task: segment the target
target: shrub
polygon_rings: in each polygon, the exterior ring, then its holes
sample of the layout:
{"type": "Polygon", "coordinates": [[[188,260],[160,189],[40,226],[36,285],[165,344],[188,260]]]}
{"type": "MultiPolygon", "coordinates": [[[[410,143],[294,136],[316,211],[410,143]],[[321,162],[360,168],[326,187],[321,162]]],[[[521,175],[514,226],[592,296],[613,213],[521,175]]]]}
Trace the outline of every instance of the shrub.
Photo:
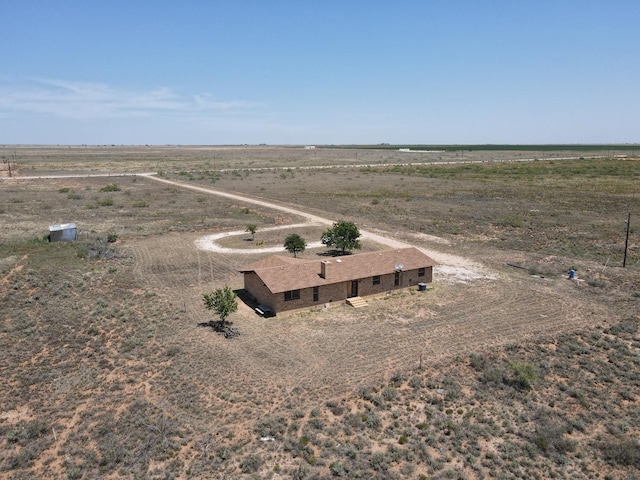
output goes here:
{"type": "Polygon", "coordinates": [[[414,465],[410,463],[404,463],[400,469],[400,472],[403,476],[403,478],[410,478],[415,469],[414,465]]]}
{"type": "Polygon", "coordinates": [[[393,387],[392,386],[388,386],[386,387],[385,387],[382,393],[382,398],[383,396],[384,400],[389,401],[393,400],[397,398],[398,394],[397,390],[393,387]]]}
{"type": "Polygon", "coordinates": [[[255,429],[255,432],[261,437],[269,437],[280,438],[282,434],[286,431],[287,424],[287,420],[283,417],[265,417],[257,422],[255,429]]]}
{"type": "Polygon", "coordinates": [[[7,470],[21,469],[30,467],[37,456],[33,449],[28,447],[23,448],[17,453],[7,456],[3,467],[7,470]]]}
{"type": "Polygon", "coordinates": [[[485,357],[482,355],[474,353],[472,353],[470,357],[470,364],[476,371],[480,372],[484,370],[486,366],[487,362],[485,357]]]}
{"type": "Polygon", "coordinates": [[[399,387],[400,386],[406,381],[406,376],[402,373],[398,371],[396,371],[392,376],[390,380],[390,384],[395,387],[399,387]]]}
{"type": "Polygon", "coordinates": [[[460,399],[463,395],[460,385],[452,381],[446,380],[443,385],[446,389],[446,393],[445,398],[449,401],[455,401],[460,399]]]}
{"type": "Polygon", "coordinates": [[[627,466],[634,466],[640,468],[640,442],[633,439],[623,439],[605,443],[601,446],[601,450],[606,461],[611,464],[617,464],[627,466]]]}
{"type": "Polygon", "coordinates": [[[363,386],[358,388],[358,395],[363,399],[369,401],[371,401],[373,395],[372,388],[363,386]]]}
{"type": "Polygon", "coordinates": [[[525,224],[520,216],[513,214],[506,216],[498,222],[498,225],[504,227],[520,228],[525,224]]]}
{"type": "Polygon", "coordinates": [[[345,467],[344,469],[343,465],[338,462],[334,462],[330,464],[329,468],[333,476],[337,476],[339,477],[343,476],[345,472],[345,467]]]}
{"type": "Polygon", "coordinates": [[[256,473],[262,464],[262,459],[257,455],[253,454],[247,456],[243,458],[240,464],[240,468],[243,473],[256,473]]]}
{"type": "Polygon", "coordinates": [[[413,376],[409,381],[409,385],[413,388],[417,390],[423,387],[423,380],[421,376],[413,376]]]}
{"type": "Polygon", "coordinates": [[[177,355],[182,352],[182,350],[180,346],[176,345],[172,345],[166,350],[165,354],[169,357],[173,357],[177,355]]]}
{"type": "Polygon", "coordinates": [[[27,422],[18,424],[15,429],[11,430],[7,433],[7,441],[10,443],[18,443],[19,445],[26,446],[31,441],[38,438],[49,431],[49,428],[46,423],[37,419],[27,422]]]}
{"type": "Polygon", "coordinates": [[[626,320],[604,330],[604,333],[618,336],[621,334],[635,334],[639,328],[633,320],[626,320]]]}
{"type": "Polygon", "coordinates": [[[576,442],[565,437],[566,427],[555,422],[544,422],[536,431],[533,440],[536,446],[545,453],[553,452],[564,453],[574,450],[576,446],[576,442]]]}
{"type": "Polygon", "coordinates": [[[630,402],[635,400],[635,396],[634,395],[630,390],[626,389],[625,390],[621,390],[619,393],[621,398],[627,401],[631,401],[630,402]]]}
{"type": "Polygon", "coordinates": [[[530,363],[508,362],[513,375],[512,377],[505,378],[505,383],[519,390],[531,390],[531,382],[535,381],[538,377],[535,367],[530,363]]]}
{"type": "Polygon", "coordinates": [[[68,466],[67,469],[67,477],[66,475],[67,480],[78,480],[82,478],[83,474],[83,470],[81,467],[77,466],[68,466]]]}
{"type": "Polygon", "coordinates": [[[222,446],[216,450],[216,454],[218,459],[223,462],[231,458],[232,454],[232,452],[230,448],[226,446],[222,446]]]}
{"type": "Polygon", "coordinates": [[[77,255],[80,258],[87,258],[89,253],[89,247],[87,244],[79,242],[75,244],[77,255]]]}
{"type": "Polygon", "coordinates": [[[300,464],[297,468],[292,474],[292,476],[293,480],[302,480],[307,477],[307,476],[309,472],[309,468],[304,464],[300,464]]]}
{"type": "Polygon", "coordinates": [[[350,424],[354,427],[360,428],[365,427],[377,430],[381,427],[381,422],[378,416],[373,412],[367,412],[367,413],[348,415],[346,419],[350,424]]]}
{"type": "Polygon", "coordinates": [[[309,420],[308,425],[317,430],[322,430],[324,427],[324,423],[320,418],[314,417],[309,420]]]}
{"type": "Polygon", "coordinates": [[[112,206],[114,203],[112,197],[105,197],[107,198],[99,199],[96,202],[97,207],[98,206],[112,206]]]}
{"type": "Polygon", "coordinates": [[[376,471],[386,471],[388,468],[384,454],[380,452],[372,454],[370,460],[369,458],[369,463],[371,467],[376,471]]]}
{"type": "Polygon", "coordinates": [[[330,401],[326,403],[326,405],[334,415],[338,416],[343,414],[344,412],[344,408],[338,405],[336,401],[330,401]]]}
{"type": "Polygon", "coordinates": [[[105,186],[100,189],[101,192],[116,192],[121,190],[121,188],[116,184],[110,184],[105,186]]]}

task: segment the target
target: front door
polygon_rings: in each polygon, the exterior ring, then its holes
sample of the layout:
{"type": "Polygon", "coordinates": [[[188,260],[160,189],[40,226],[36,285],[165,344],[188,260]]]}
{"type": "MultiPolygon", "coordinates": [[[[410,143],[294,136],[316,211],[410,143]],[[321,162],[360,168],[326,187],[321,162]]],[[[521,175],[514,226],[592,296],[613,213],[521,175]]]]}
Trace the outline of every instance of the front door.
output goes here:
{"type": "Polygon", "coordinates": [[[358,281],[356,280],[351,282],[351,286],[349,298],[358,296],[358,281]]]}

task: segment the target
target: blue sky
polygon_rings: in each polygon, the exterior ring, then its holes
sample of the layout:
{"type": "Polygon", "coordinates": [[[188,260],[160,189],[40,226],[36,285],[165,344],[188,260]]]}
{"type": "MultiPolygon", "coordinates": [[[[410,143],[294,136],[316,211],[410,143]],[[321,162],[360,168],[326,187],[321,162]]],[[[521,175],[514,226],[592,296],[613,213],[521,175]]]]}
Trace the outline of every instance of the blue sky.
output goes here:
{"type": "Polygon", "coordinates": [[[0,144],[236,144],[467,143],[640,143],[640,3],[636,0],[569,1],[497,0],[388,1],[330,0],[128,1],[0,0],[2,36],[0,43],[0,144]]]}

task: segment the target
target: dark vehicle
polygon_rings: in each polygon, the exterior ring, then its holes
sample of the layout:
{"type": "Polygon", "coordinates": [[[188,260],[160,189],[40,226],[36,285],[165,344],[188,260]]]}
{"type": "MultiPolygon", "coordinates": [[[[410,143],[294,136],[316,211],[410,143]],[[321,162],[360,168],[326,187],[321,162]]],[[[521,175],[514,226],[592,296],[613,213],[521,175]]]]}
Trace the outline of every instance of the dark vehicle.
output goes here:
{"type": "Polygon", "coordinates": [[[262,305],[259,305],[254,309],[257,314],[266,318],[275,316],[275,312],[271,309],[271,307],[264,305],[260,304],[262,305]]]}

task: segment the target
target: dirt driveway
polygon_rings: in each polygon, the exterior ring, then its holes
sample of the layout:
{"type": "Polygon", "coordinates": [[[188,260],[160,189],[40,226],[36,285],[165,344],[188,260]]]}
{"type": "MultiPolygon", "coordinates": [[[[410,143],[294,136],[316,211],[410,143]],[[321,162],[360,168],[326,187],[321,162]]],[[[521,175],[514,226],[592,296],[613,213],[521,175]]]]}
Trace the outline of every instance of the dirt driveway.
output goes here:
{"type": "MultiPolygon", "coordinates": [[[[435,274],[439,276],[441,280],[451,282],[465,282],[470,280],[489,279],[495,279],[497,275],[478,263],[462,257],[444,253],[436,250],[417,247],[422,251],[435,260],[438,264],[435,269],[435,274]]],[[[143,174],[148,178],[159,182],[208,194],[221,196],[233,200],[248,203],[275,210],[306,219],[305,223],[272,228],[290,228],[294,226],[326,225],[331,226],[335,220],[325,218],[296,209],[271,202],[250,197],[165,179],[151,174],[143,174]]],[[[242,235],[245,231],[234,231],[203,236],[196,241],[198,249],[221,253],[261,254],[271,252],[275,253],[286,251],[281,247],[271,247],[235,250],[217,245],[216,240],[227,236],[242,235]]],[[[360,230],[361,238],[393,248],[405,248],[415,246],[406,242],[395,239],[389,232],[360,230]]],[[[319,247],[321,243],[317,242],[309,245],[309,248],[319,247]]],[[[439,239],[435,240],[443,242],[439,239]]]]}

